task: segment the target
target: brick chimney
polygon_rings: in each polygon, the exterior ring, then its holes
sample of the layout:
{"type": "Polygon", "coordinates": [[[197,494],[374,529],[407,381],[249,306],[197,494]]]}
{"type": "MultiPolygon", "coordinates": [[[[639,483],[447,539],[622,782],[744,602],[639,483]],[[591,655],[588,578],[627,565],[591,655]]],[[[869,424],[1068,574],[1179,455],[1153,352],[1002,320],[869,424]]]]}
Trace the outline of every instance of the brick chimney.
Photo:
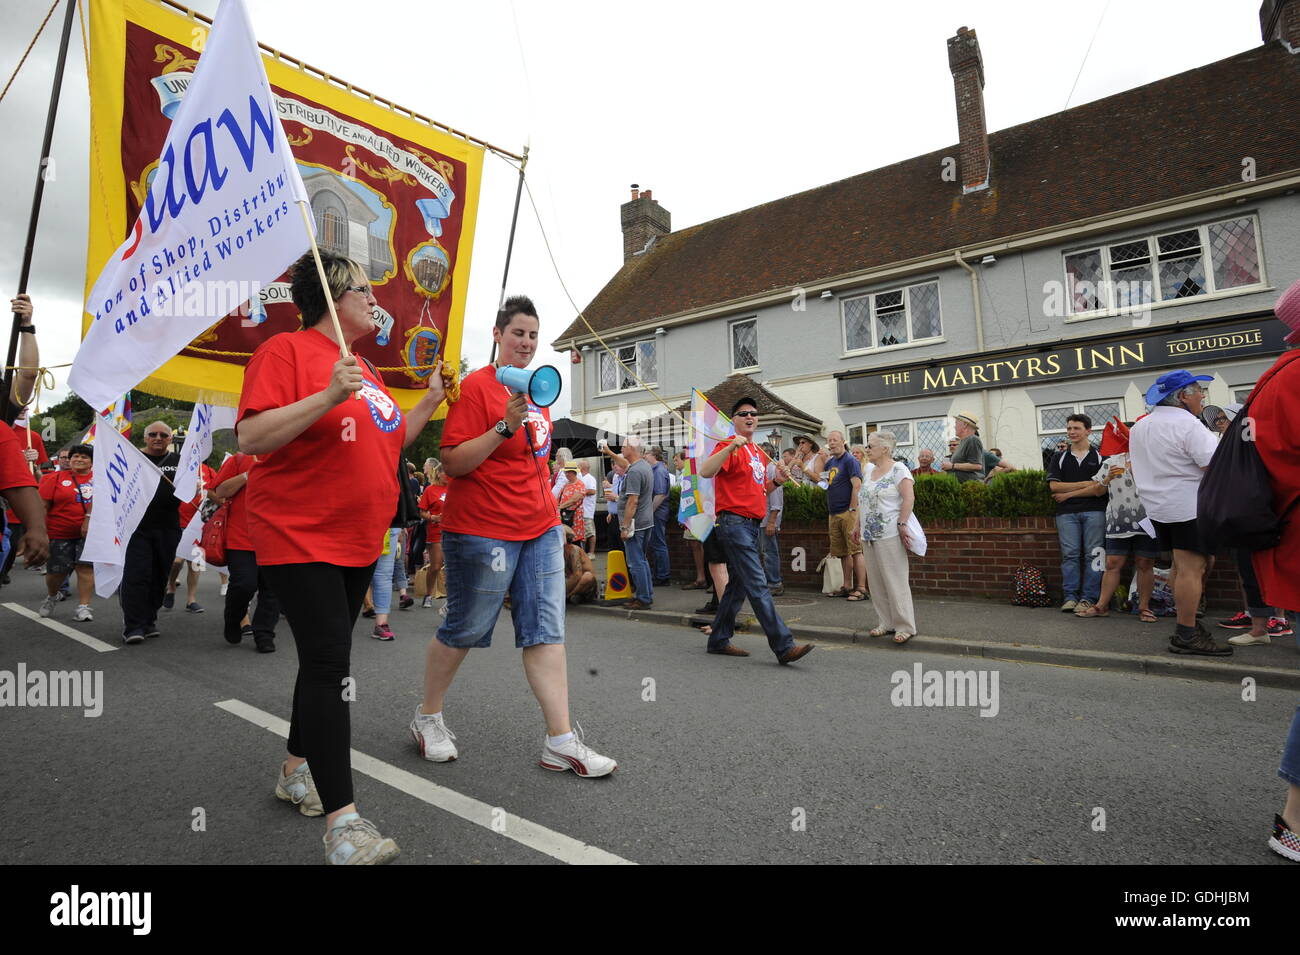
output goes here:
{"type": "Polygon", "coordinates": [[[983,93],[984,79],[982,60],[976,32],[962,25],[956,35],[947,41],[949,64],[953,76],[960,144],[959,173],[964,194],[988,188],[990,176],[990,163],[983,93]]]}
{"type": "Polygon", "coordinates": [[[1263,42],[1267,43],[1279,39],[1292,54],[1300,53],[1300,3],[1295,0],[1263,0],[1259,13],[1263,42]]]}
{"type": "Polygon", "coordinates": [[[652,196],[651,190],[640,191],[638,184],[631,184],[631,200],[622,205],[620,211],[625,262],[634,255],[643,251],[652,239],[671,232],[671,215],[652,196]]]}

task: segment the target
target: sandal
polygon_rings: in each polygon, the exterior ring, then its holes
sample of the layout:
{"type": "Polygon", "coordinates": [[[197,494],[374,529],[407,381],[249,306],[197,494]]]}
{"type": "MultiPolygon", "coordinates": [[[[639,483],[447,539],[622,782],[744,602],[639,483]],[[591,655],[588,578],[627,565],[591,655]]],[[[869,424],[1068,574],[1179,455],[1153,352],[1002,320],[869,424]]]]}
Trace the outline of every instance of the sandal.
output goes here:
{"type": "Polygon", "coordinates": [[[896,645],[900,645],[904,644],[910,640],[913,634],[895,633],[894,642],[896,645]]]}
{"type": "Polygon", "coordinates": [[[867,595],[862,591],[858,589],[855,589],[846,594],[848,601],[853,602],[859,602],[867,599],[867,595]]]}
{"type": "Polygon", "coordinates": [[[824,595],[833,598],[841,598],[846,597],[850,594],[850,590],[846,587],[842,587],[837,591],[824,595]]]}
{"type": "Polygon", "coordinates": [[[1099,610],[1095,604],[1082,611],[1076,611],[1074,615],[1081,617],[1108,617],[1110,612],[1108,610],[1104,611],[1099,610]]]}
{"type": "Polygon", "coordinates": [[[687,584],[683,584],[680,589],[685,590],[702,590],[707,587],[707,583],[703,581],[698,581],[687,584]]]}
{"type": "Polygon", "coordinates": [[[1154,613],[1148,609],[1146,610],[1141,610],[1139,616],[1140,622],[1146,624],[1157,623],[1158,619],[1154,613]]]}
{"type": "Polygon", "coordinates": [[[871,637],[881,637],[886,635],[895,633],[896,631],[892,629],[887,629],[878,627],[870,630],[867,634],[871,637]]]}

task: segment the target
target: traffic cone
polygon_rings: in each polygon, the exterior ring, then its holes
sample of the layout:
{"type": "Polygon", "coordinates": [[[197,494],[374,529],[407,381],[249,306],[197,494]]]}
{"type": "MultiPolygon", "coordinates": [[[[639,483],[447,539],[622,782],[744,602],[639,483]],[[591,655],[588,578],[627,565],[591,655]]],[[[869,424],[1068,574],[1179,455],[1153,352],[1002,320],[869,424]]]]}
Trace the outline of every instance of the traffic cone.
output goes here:
{"type": "Polygon", "coordinates": [[[623,550],[610,550],[607,556],[607,569],[605,585],[604,598],[607,602],[631,598],[632,594],[625,556],[623,550]]]}

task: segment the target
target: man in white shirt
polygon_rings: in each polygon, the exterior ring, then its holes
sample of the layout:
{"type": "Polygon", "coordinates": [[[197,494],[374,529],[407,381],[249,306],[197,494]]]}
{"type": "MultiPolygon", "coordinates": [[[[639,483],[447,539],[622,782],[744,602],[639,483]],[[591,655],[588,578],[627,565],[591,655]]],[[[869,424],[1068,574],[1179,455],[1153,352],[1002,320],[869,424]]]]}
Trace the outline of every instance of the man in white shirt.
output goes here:
{"type": "MultiPolygon", "coordinates": [[[[595,512],[596,506],[597,482],[591,472],[591,468],[588,460],[581,460],[579,464],[580,478],[586,488],[583,504],[583,513],[586,530],[585,547],[588,555],[594,555],[596,550],[595,512]]],[[[578,546],[584,546],[584,542],[578,542],[578,546]]]]}
{"type": "Polygon", "coordinates": [[[1214,552],[1214,545],[1200,536],[1197,524],[1197,494],[1201,478],[1217,447],[1216,436],[1203,425],[1200,415],[1205,402],[1205,392],[1198,382],[1212,380],[1211,376],[1195,376],[1183,369],[1161,375],[1145,395],[1152,412],[1135,422],[1130,434],[1130,460],[1133,478],[1149,518],[1156,529],[1161,548],[1173,551],[1177,626],[1169,648],[1173,653],[1215,656],[1230,656],[1233,647],[1217,645],[1196,617],[1208,556],[1214,552]]]}

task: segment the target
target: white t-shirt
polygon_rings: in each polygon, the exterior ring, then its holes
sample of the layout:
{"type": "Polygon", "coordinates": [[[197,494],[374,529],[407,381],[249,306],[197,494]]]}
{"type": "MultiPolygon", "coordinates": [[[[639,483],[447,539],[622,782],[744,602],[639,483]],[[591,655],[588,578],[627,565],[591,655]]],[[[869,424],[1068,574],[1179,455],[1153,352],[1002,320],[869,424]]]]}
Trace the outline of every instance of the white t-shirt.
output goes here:
{"type": "Polygon", "coordinates": [[[554,477],[552,491],[553,496],[557,502],[561,495],[563,487],[567,482],[567,478],[563,466],[556,471],[554,477]]]}
{"type": "Polygon", "coordinates": [[[1197,493],[1203,473],[1201,469],[1208,465],[1217,447],[1217,437],[1196,417],[1182,407],[1156,406],[1149,415],[1137,421],[1131,429],[1129,455],[1134,481],[1147,514],[1153,520],[1165,523],[1178,523],[1195,520],[1197,516],[1197,493]]]}
{"type": "MultiPolygon", "coordinates": [[[[596,495],[585,496],[583,504],[583,514],[585,519],[589,521],[594,518],[596,507],[596,495]]],[[[593,492],[597,490],[597,483],[595,477],[591,473],[583,474],[580,473],[580,477],[587,490],[593,492]]]]}

